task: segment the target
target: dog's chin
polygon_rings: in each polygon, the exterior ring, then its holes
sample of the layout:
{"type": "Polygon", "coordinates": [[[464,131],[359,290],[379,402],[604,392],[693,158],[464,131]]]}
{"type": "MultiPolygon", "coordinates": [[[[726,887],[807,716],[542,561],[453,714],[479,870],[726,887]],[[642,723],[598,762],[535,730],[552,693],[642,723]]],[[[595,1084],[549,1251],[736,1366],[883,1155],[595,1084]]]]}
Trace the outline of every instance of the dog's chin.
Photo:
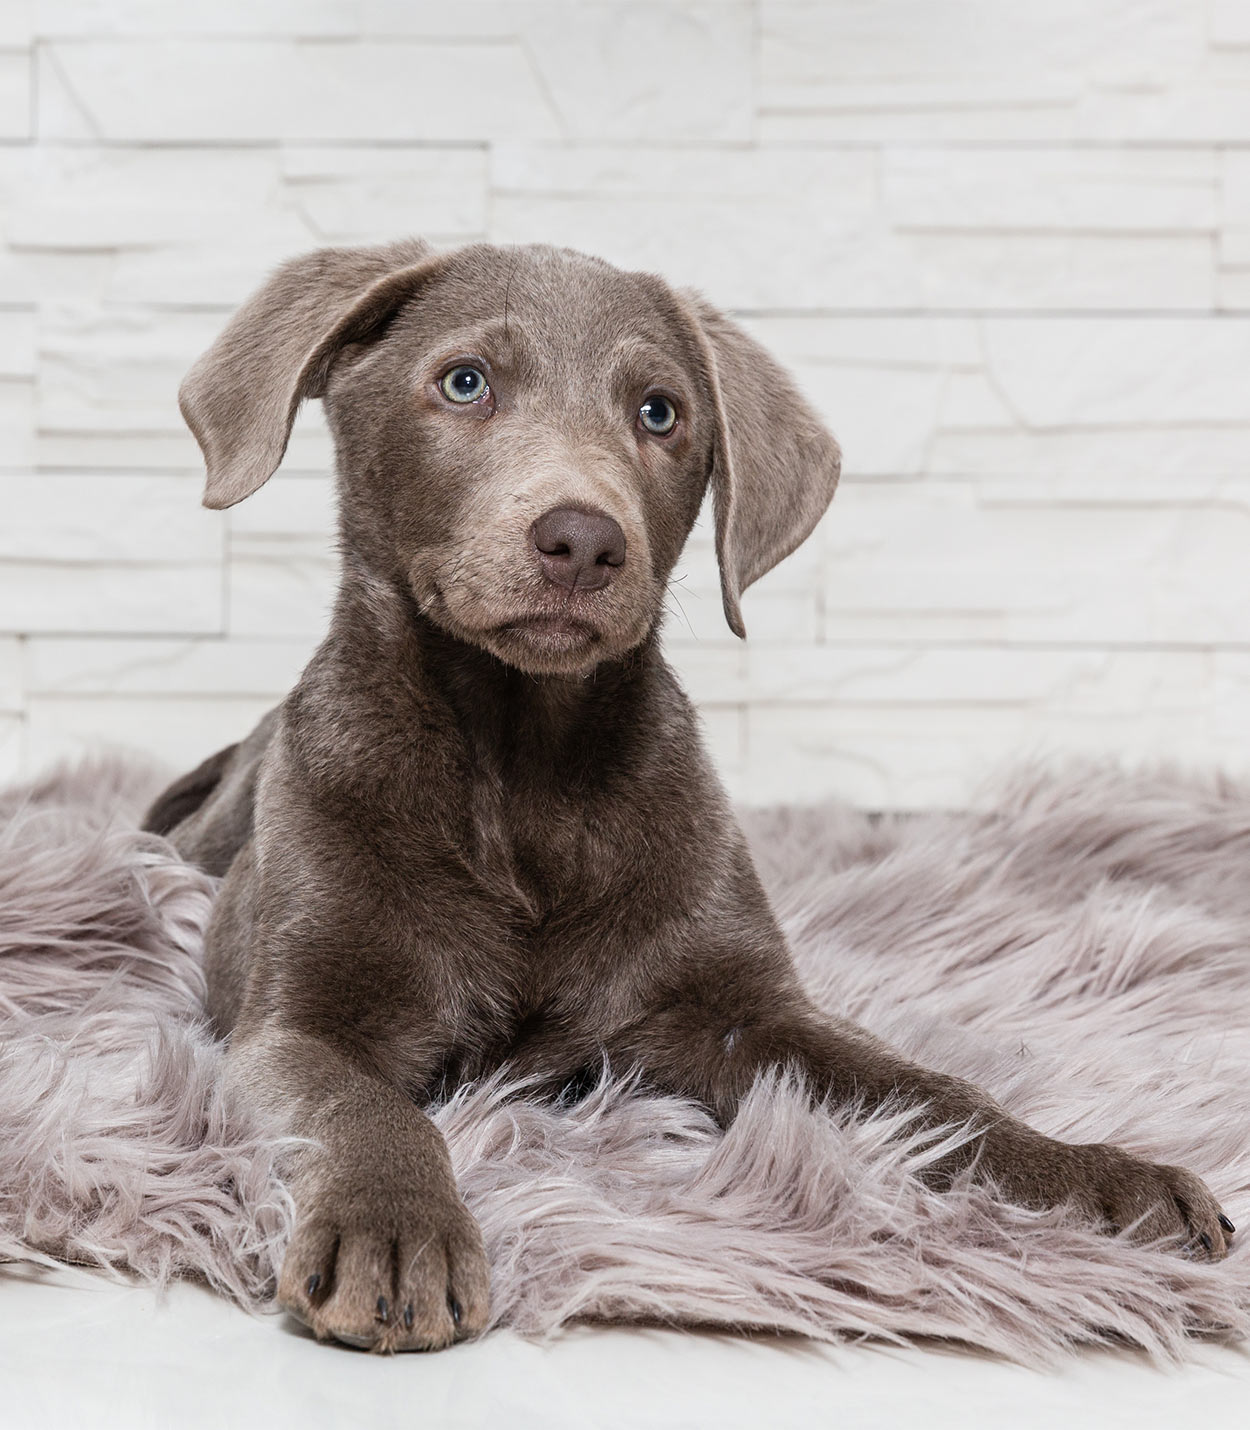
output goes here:
{"type": "Polygon", "coordinates": [[[557,675],[574,676],[588,673],[602,662],[620,653],[595,624],[570,615],[537,614],[520,616],[482,632],[478,637],[479,643],[505,662],[531,675],[557,675]]]}
{"type": "Polygon", "coordinates": [[[451,635],[532,676],[584,677],[606,662],[621,659],[645,640],[652,622],[640,612],[610,612],[579,601],[506,603],[450,600],[436,584],[421,604],[426,615],[451,635]]]}
{"type": "Polygon", "coordinates": [[[589,675],[604,662],[619,659],[641,642],[646,632],[623,634],[571,614],[525,613],[488,625],[470,629],[458,622],[448,626],[452,633],[486,651],[498,659],[530,676],[581,677],[589,675]]]}

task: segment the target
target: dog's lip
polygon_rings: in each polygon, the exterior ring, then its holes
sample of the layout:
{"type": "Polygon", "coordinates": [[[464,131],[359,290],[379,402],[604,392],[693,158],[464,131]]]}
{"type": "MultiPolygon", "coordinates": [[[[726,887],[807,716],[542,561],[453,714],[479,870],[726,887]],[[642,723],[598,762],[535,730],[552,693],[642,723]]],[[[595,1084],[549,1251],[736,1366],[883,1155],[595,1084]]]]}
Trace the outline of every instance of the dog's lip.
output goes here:
{"type": "Polygon", "coordinates": [[[600,638],[598,630],[589,623],[570,616],[546,613],[531,613],[517,616],[499,626],[500,634],[520,634],[546,642],[565,644],[596,641],[600,638]]]}

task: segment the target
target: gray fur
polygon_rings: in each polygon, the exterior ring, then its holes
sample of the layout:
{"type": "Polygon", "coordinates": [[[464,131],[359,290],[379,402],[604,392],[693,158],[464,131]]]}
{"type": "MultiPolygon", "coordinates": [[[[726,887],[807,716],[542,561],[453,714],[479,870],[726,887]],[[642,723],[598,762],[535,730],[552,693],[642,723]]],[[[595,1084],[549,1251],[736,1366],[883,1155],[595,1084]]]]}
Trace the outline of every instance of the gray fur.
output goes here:
{"type": "Polygon", "coordinates": [[[741,635],[740,593],[806,537],[834,494],[839,448],[776,362],[700,298],[564,249],[472,247],[438,255],[411,241],[378,249],[326,250],[286,265],[239,312],[183,384],[182,408],[205,453],[209,505],[241,501],[277,468],[299,402],[322,396],[337,449],[343,572],[330,630],[291,695],[254,735],[170,787],[146,821],[192,861],[225,877],[205,940],[209,1014],[230,1043],[226,1074],[234,1094],[306,1144],[288,1172],[298,1218],[279,1280],[278,1299],[322,1336],[380,1350],[437,1348],[489,1324],[489,1270],[479,1226],[463,1203],[445,1141],[422,1106],[506,1065],[549,1093],[586,1079],[606,1061],[731,1123],[759,1078],[791,1070],[822,1100],[879,1108],[902,1100],[926,1125],[973,1124],[928,1169],[935,1186],[974,1170],[1021,1204],[1041,1210],[1071,1205],[1092,1221],[1221,1257],[1228,1247],[1216,1201],[1198,1177],[1107,1144],[1057,1141],[1022,1123],[970,1082],[910,1061],[847,1017],[832,1018],[809,998],[699,737],[697,718],[658,648],[663,591],[708,489],[713,497],[726,618],[741,635]],[[567,517],[612,539],[599,554],[550,551],[543,530],[571,531],[567,517]],[[458,369],[475,369],[478,397],[460,403],[447,382],[458,369]],[[642,421],[655,402],[677,416],[661,433],[642,421]]]}

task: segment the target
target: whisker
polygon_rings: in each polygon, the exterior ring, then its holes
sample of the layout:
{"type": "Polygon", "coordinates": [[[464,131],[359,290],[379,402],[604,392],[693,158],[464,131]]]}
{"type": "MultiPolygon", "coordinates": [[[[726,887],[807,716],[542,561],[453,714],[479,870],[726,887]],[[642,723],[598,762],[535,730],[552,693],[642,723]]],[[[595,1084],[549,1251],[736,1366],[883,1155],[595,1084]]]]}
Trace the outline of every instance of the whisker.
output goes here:
{"type": "Polygon", "coordinates": [[[666,608],[671,610],[672,608],[669,604],[669,597],[676,605],[677,612],[685,624],[690,634],[694,636],[695,632],[679,600],[673,592],[669,590],[666,595],[665,604],[666,608]]]}

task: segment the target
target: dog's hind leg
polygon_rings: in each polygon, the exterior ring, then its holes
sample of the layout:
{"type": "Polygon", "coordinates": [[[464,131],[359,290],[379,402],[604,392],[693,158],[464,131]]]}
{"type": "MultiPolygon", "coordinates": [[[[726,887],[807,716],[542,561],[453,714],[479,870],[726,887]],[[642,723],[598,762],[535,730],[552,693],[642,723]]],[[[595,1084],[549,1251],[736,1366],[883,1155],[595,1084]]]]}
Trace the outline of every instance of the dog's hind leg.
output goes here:
{"type": "Polygon", "coordinates": [[[256,783],[262,761],[276,727],[278,709],[270,711],[244,740],[222,750],[173,783],[160,795],[144,817],[143,829],[168,837],[184,859],[222,877],[252,834],[256,783]]]}
{"type": "Polygon", "coordinates": [[[146,831],[167,837],[180,824],[198,810],[218,787],[238,747],[237,742],[209,757],[194,769],[176,780],[161,793],[145,814],[141,826],[146,831]]]}

